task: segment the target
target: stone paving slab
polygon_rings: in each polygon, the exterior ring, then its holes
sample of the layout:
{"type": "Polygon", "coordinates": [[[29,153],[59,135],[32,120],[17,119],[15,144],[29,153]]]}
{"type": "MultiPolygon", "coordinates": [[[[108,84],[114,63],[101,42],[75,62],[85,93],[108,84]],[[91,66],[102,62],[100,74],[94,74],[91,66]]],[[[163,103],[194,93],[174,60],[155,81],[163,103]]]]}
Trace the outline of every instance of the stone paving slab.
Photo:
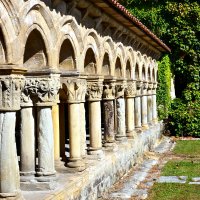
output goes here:
{"type": "Polygon", "coordinates": [[[158,180],[156,181],[159,183],[183,183],[181,184],[186,183],[187,177],[188,176],[160,176],[158,180]]]}
{"type": "Polygon", "coordinates": [[[193,179],[192,177],[192,182],[200,182],[200,177],[194,177],[193,179]]]}

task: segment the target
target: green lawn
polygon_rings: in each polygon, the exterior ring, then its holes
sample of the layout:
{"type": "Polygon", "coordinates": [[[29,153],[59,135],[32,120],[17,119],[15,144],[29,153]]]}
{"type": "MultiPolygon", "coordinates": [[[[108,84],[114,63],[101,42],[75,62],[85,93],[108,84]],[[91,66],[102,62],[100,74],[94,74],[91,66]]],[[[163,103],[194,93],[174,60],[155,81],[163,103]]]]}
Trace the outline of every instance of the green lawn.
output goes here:
{"type": "Polygon", "coordinates": [[[155,183],[153,188],[150,192],[148,200],[200,200],[200,185],[192,185],[184,184],[166,183],[155,183]]]}
{"type": "Polygon", "coordinates": [[[198,157],[199,156],[200,158],[200,140],[188,140],[190,141],[182,140],[178,140],[176,145],[173,151],[173,153],[178,154],[182,154],[192,156],[198,157]]]}
{"type": "Polygon", "coordinates": [[[173,160],[168,162],[167,163],[162,170],[161,175],[164,176],[188,176],[188,178],[189,180],[194,177],[200,177],[200,160],[199,162],[189,161],[177,161],[173,160]]]}
{"type": "Polygon", "coordinates": [[[167,163],[162,170],[161,175],[164,176],[188,176],[186,184],[170,183],[155,183],[153,187],[150,191],[150,192],[148,200],[200,200],[200,185],[189,185],[188,182],[191,181],[191,178],[196,177],[200,177],[200,140],[191,140],[187,141],[183,140],[178,140],[173,152],[176,156],[180,156],[181,157],[177,160],[171,160],[167,162],[167,163]]]}

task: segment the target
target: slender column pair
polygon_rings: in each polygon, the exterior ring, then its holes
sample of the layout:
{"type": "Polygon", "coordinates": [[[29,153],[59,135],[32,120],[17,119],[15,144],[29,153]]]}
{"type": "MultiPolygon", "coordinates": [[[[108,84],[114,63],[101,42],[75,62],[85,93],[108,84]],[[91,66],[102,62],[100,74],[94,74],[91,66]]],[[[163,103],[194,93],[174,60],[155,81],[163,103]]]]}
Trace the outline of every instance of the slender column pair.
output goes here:
{"type": "Polygon", "coordinates": [[[129,80],[127,84],[127,87],[125,91],[126,105],[126,134],[128,138],[134,138],[135,132],[135,119],[134,112],[135,114],[134,102],[134,98],[136,94],[136,82],[133,80],[129,80]]]}
{"type": "Polygon", "coordinates": [[[68,164],[67,162],[67,167],[71,168],[77,171],[81,171],[85,170],[85,161],[84,163],[83,157],[85,157],[86,139],[85,128],[83,120],[85,121],[85,119],[83,115],[85,115],[84,111],[84,107],[85,97],[87,89],[87,83],[85,79],[69,78],[63,77],[61,81],[62,81],[65,93],[66,93],[68,106],[68,120],[69,134],[70,156],[68,164]]]}
{"type": "Polygon", "coordinates": [[[136,81],[136,90],[135,105],[135,127],[137,132],[140,132],[142,127],[141,116],[141,95],[142,83],[143,85],[142,81],[138,80],[140,81],[136,81]]]}
{"type": "Polygon", "coordinates": [[[147,114],[148,110],[147,106],[148,108],[147,103],[147,97],[148,99],[147,93],[148,83],[144,81],[143,80],[142,91],[142,95],[141,100],[142,104],[141,108],[142,106],[142,129],[145,130],[149,128],[148,125],[147,114]]]}
{"type": "Polygon", "coordinates": [[[126,139],[126,128],[125,111],[125,101],[124,97],[125,89],[127,85],[126,86],[126,81],[120,80],[118,80],[116,84],[116,117],[116,140],[119,141],[125,141],[126,139]]]}
{"type": "Polygon", "coordinates": [[[53,130],[52,109],[53,105],[58,102],[58,98],[57,94],[60,87],[60,80],[59,75],[51,74],[45,77],[27,77],[22,97],[23,101],[21,112],[21,153],[20,172],[22,176],[21,181],[30,181],[30,176],[36,175],[38,180],[43,181],[47,181],[53,177],[55,177],[56,173],[54,163],[54,134],[53,130]],[[38,165],[35,170],[35,126],[37,131],[38,153],[38,165]],[[29,103],[30,101],[30,97],[34,99],[34,102],[36,106],[36,110],[35,112],[29,103]],[[38,114],[33,114],[36,112],[38,114]],[[35,122],[37,119],[37,123],[35,122]]]}
{"type": "Polygon", "coordinates": [[[153,106],[152,111],[152,117],[153,123],[157,123],[158,122],[157,109],[156,95],[157,83],[153,83],[152,98],[152,108],[153,106]]]}
{"type": "Polygon", "coordinates": [[[87,100],[89,103],[89,127],[90,141],[90,145],[88,154],[97,156],[98,157],[103,155],[102,146],[102,141],[101,122],[101,106],[100,102],[102,98],[103,88],[103,80],[100,76],[99,78],[89,78],[87,81],[87,100]]]}
{"type": "Polygon", "coordinates": [[[147,105],[147,110],[148,116],[147,114],[148,118],[147,121],[148,119],[148,124],[151,125],[152,125],[153,115],[153,104],[152,99],[153,101],[152,94],[153,84],[154,83],[150,82],[148,84],[148,90],[147,105]]]}
{"type": "Polygon", "coordinates": [[[24,77],[18,74],[23,74],[26,71],[17,67],[15,70],[15,66],[5,66],[4,69],[1,69],[0,84],[0,100],[1,98],[0,105],[0,199],[3,198],[22,199],[20,191],[20,181],[18,161],[17,155],[15,135],[16,115],[16,111],[20,109],[20,101],[21,91],[24,85],[24,77]],[[5,76],[4,74],[5,69],[5,76]]]}
{"type": "Polygon", "coordinates": [[[110,150],[114,150],[115,146],[116,148],[115,139],[115,109],[114,105],[115,93],[115,80],[113,79],[109,79],[111,80],[105,80],[104,83],[103,96],[104,114],[104,138],[105,144],[104,142],[104,147],[110,150]]]}

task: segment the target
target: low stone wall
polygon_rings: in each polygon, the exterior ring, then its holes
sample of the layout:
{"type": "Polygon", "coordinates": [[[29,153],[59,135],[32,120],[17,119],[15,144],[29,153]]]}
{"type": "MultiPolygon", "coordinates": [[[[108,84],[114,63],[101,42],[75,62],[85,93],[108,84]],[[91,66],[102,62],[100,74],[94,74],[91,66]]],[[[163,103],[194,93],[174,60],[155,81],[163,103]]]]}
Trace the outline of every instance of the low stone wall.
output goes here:
{"type": "MultiPolygon", "coordinates": [[[[100,160],[95,161],[87,157],[86,159],[87,165],[87,169],[83,172],[72,173],[68,173],[67,169],[63,168],[58,168],[58,186],[56,190],[46,193],[39,195],[37,191],[38,199],[53,200],[57,199],[78,200],[95,200],[112,185],[131,169],[133,165],[139,162],[142,158],[146,150],[147,151],[153,151],[154,147],[158,145],[162,135],[163,126],[160,122],[149,129],[137,135],[134,139],[130,139],[122,143],[118,143],[118,147],[115,152],[105,151],[105,157],[100,160]]],[[[27,192],[24,198],[29,200],[32,195],[36,195],[33,191],[30,196],[27,192]]]]}

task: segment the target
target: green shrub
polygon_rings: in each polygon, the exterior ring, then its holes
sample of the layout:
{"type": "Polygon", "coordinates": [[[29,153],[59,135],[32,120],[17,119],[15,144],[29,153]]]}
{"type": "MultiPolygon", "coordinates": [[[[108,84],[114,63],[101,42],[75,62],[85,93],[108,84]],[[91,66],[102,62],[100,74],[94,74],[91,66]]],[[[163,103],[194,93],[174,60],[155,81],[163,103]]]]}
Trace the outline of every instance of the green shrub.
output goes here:
{"type": "Polygon", "coordinates": [[[170,89],[171,85],[171,75],[170,64],[171,66],[170,60],[168,55],[165,55],[159,63],[158,61],[158,84],[159,82],[157,93],[157,98],[158,112],[158,116],[160,120],[166,119],[168,116],[169,111],[171,103],[170,89]]]}
{"type": "Polygon", "coordinates": [[[199,137],[200,135],[200,103],[199,101],[191,102],[185,102],[182,100],[177,98],[177,99],[174,100],[171,105],[171,110],[169,116],[168,123],[168,127],[170,131],[173,135],[174,132],[176,136],[188,136],[199,137]]]}

